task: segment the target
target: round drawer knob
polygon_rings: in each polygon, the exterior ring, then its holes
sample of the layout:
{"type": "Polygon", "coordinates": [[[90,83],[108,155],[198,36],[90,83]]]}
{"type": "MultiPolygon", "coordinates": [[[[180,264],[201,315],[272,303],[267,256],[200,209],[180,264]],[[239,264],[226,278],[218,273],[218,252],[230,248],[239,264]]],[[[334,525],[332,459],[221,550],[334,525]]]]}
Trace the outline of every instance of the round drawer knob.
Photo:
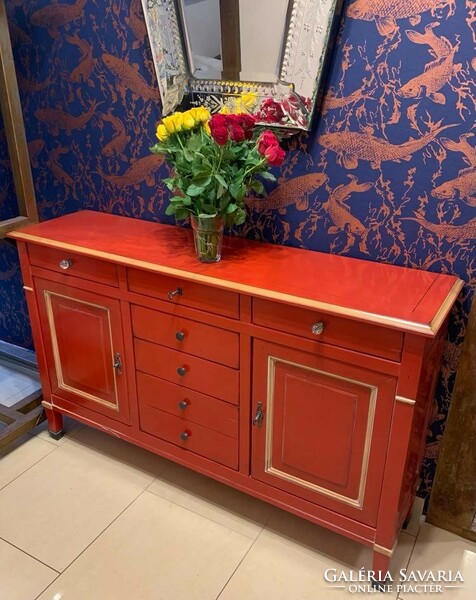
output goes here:
{"type": "Polygon", "coordinates": [[[317,336],[322,334],[325,328],[325,324],[321,321],[314,324],[311,329],[312,334],[317,336]]]}
{"type": "Polygon", "coordinates": [[[178,367],[177,370],[178,375],[182,377],[186,375],[187,371],[188,370],[184,367],[178,367]]]}
{"type": "Polygon", "coordinates": [[[70,259],[62,259],[59,263],[60,268],[64,270],[67,270],[71,268],[73,264],[73,261],[70,259]]]}
{"type": "Polygon", "coordinates": [[[182,331],[178,331],[175,335],[176,339],[181,342],[182,341],[185,339],[185,333],[182,331]]]}
{"type": "Polygon", "coordinates": [[[187,430],[180,433],[180,438],[182,441],[186,441],[190,436],[191,438],[191,432],[188,430],[187,430]]]}
{"type": "Polygon", "coordinates": [[[178,405],[179,409],[184,410],[189,406],[190,402],[187,400],[183,400],[178,403],[178,405]]]}

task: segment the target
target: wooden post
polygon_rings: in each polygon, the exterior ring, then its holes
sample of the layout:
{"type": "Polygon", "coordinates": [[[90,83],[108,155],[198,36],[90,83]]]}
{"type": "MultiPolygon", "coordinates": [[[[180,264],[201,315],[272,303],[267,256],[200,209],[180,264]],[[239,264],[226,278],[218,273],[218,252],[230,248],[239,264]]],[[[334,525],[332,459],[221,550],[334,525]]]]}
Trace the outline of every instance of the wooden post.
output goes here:
{"type": "Polygon", "coordinates": [[[239,0],[220,0],[221,39],[222,55],[222,79],[234,81],[240,81],[241,61],[240,26],[239,0]]]}

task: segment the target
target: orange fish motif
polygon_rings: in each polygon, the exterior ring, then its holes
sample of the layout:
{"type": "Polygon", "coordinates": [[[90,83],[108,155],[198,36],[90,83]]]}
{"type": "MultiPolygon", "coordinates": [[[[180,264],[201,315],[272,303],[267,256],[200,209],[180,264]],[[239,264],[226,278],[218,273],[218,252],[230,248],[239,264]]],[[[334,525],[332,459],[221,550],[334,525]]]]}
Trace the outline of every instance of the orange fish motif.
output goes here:
{"type": "Polygon", "coordinates": [[[58,28],[64,26],[80,17],[83,13],[83,9],[87,0],[79,0],[74,4],[70,5],[66,4],[59,4],[56,2],[46,6],[34,12],[31,16],[31,22],[34,26],[41,27],[48,29],[49,34],[54,38],[58,37],[59,33],[58,28]]]}
{"type": "Polygon", "coordinates": [[[455,178],[440,185],[432,190],[431,195],[436,198],[441,199],[450,199],[452,200],[459,196],[459,199],[467,203],[469,206],[476,207],[476,169],[471,169],[455,178]]]}
{"type": "Polygon", "coordinates": [[[360,88],[349,95],[340,97],[333,95],[331,91],[327,94],[324,100],[321,111],[324,116],[329,110],[343,108],[349,105],[357,102],[364,99],[373,99],[372,97],[364,94],[364,88],[360,88]]]}
{"type": "Polygon", "coordinates": [[[314,173],[296,177],[281,184],[266,197],[261,199],[257,198],[246,198],[245,203],[251,208],[259,211],[281,209],[294,204],[301,210],[307,209],[309,204],[309,195],[315,191],[325,183],[328,179],[326,173],[314,173]]]}
{"type": "Polygon", "coordinates": [[[63,154],[68,153],[68,148],[60,147],[50,152],[49,157],[46,164],[49,168],[53,174],[56,180],[55,184],[56,186],[58,181],[62,183],[70,188],[74,188],[74,181],[72,177],[64,170],[58,161],[59,157],[63,154]]]}
{"type": "Polygon", "coordinates": [[[19,88],[24,92],[36,93],[45,89],[51,85],[53,79],[48,78],[42,82],[37,82],[30,80],[26,78],[18,71],[16,71],[17,80],[19,88]]]}
{"type": "Polygon", "coordinates": [[[43,139],[38,139],[28,142],[28,151],[31,163],[34,167],[38,167],[38,161],[37,159],[38,155],[44,147],[45,143],[43,139]]]}
{"type": "Polygon", "coordinates": [[[19,46],[23,44],[30,44],[32,41],[31,37],[12,20],[10,18],[8,24],[13,47],[19,46]]]}
{"type": "Polygon", "coordinates": [[[343,230],[356,235],[362,236],[366,234],[366,229],[359,219],[352,215],[348,207],[345,202],[353,193],[358,192],[362,193],[369,190],[374,184],[368,183],[359,184],[356,176],[348,175],[350,179],[350,183],[338,186],[331,194],[326,202],[322,206],[326,211],[334,224],[328,229],[328,233],[333,234],[343,230]]]}
{"type": "Polygon", "coordinates": [[[415,212],[415,217],[405,217],[401,219],[415,221],[421,225],[422,227],[435,234],[440,238],[446,238],[451,241],[460,242],[468,241],[476,238],[476,217],[465,224],[461,225],[454,225],[442,223],[433,223],[428,221],[419,213],[415,212]]]}
{"type": "Polygon", "coordinates": [[[133,49],[137,49],[143,43],[147,33],[144,17],[142,16],[140,4],[140,0],[132,0],[130,8],[129,16],[125,18],[126,24],[127,22],[137,40],[133,42],[132,47],[133,49]]]}
{"type": "Polygon", "coordinates": [[[465,161],[470,167],[476,168],[476,147],[472,147],[467,140],[475,135],[473,133],[469,133],[461,135],[458,142],[456,142],[447,138],[441,138],[441,141],[444,147],[452,151],[463,153],[465,161]]]}
{"type": "Polygon", "coordinates": [[[448,7],[450,15],[454,14],[456,4],[456,0],[357,0],[347,7],[347,16],[356,19],[368,21],[375,21],[379,33],[383,36],[393,36],[398,30],[398,26],[396,21],[400,19],[409,18],[412,25],[418,24],[421,19],[421,14],[429,10],[434,15],[437,9],[448,7]]]}
{"type": "Polygon", "coordinates": [[[107,156],[111,156],[116,155],[120,156],[123,160],[127,160],[127,159],[123,152],[127,145],[130,143],[131,137],[127,135],[123,122],[112,114],[112,109],[110,109],[107,114],[102,115],[103,120],[111,123],[116,133],[111,140],[102,149],[102,153],[107,156]]]}
{"type": "Polygon", "coordinates": [[[391,161],[410,160],[412,155],[434,141],[440,132],[456,125],[448,125],[429,132],[418,139],[411,139],[401,144],[392,144],[386,140],[366,133],[344,131],[324,134],[319,137],[319,143],[325,147],[337,153],[339,163],[349,169],[357,169],[359,160],[368,161],[374,169],[380,168],[382,162],[391,161]]]}
{"type": "Polygon", "coordinates": [[[413,78],[400,88],[397,93],[406,98],[417,98],[428,97],[436,103],[445,105],[446,101],[446,97],[439,90],[446,85],[457,72],[462,68],[462,64],[454,64],[455,49],[449,55],[439,60],[427,64],[423,73],[413,78]]]}
{"type": "Polygon", "coordinates": [[[164,157],[160,155],[151,155],[140,159],[133,163],[125,173],[121,175],[109,175],[99,172],[102,178],[117,187],[139,186],[144,180],[150,188],[156,184],[154,174],[162,165],[164,161],[164,157]]]}
{"type": "Polygon", "coordinates": [[[92,51],[92,46],[88,44],[77,35],[71,36],[66,35],[65,38],[70,44],[76,45],[79,49],[81,54],[81,58],[79,63],[73,70],[70,75],[70,80],[76,83],[87,81],[94,67],[95,62],[92,51]]]}
{"type": "Polygon", "coordinates": [[[151,100],[160,101],[160,96],[159,91],[148,84],[139,73],[137,65],[133,65],[110,54],[103,53],[102,58],[107,67],[118,77],[125,87],[131,90],[136,94],[144,98],[151,100]]]}
{"type": "Polygon", "coordinates": [[[439,22],[435,22],[428,24],[425,28],[425,33],[422,34],[418,32],[410,30],[406,30],[407,37],[413,42],[417,44],[429,45],[431,49],[430,51],[435,59],[439,59],[447,56],[452,52],[453,48],[448,39],[442,36],[440,37],[436,36],[433,29],[439,26],[439,22]]]}
{"type": "Polygon", "coordinates": [[[64,129],[69,134],[71,134],[72,130],[81,129],[88,123],[95,113],[99,102],[93,101],[87,112],[75,117],[58,109],[53,109],[49,108],[45,109],[37,109],[34,113],[37,119],[47,124],[51,132],[55,136],[59,135],[59,129],[64,129]]]}

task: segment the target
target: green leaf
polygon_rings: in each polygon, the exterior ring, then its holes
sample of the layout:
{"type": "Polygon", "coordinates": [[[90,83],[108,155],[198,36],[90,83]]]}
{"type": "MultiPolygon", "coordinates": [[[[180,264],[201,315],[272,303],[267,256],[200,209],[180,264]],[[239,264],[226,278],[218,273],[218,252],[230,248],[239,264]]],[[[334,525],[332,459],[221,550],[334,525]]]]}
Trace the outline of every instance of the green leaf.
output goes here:
{"type": "Polygon", "coordinates": [[[188,141],[187,146],[188,150],[192,151],[196,151],[200,149],[202,145],[202,141],[200,136],[193,134],[188,141]]]}
{"type": "Polygon", "coordinates": [[[205,188],[204,186],[200,186],[193,183],[188,186],[188,187],[186,191],[187,195],[194,197],[194,196],[198,196],[203,193],[205,188]]]}
{"type": "Polygon", "coordinates": [[[214,176],[219,183],[226,189],[228,189],[228,185],[226,181],[222,175],[218,173],[215,173],[214,176]]]}
{"type": "Polygon", "coordinates": [[[230,214],[238,210],[239,210],[237,205],[232,203],[228,205],[225,212],[227,213],[225,214],[230,214]]]}
{"type": "Polygon", "coordinates": [[[170,198],[170,202],[175,204],[180,203],[184,203],[185,198],[182,196],[177,196],[177,195],[170,198]]]}
{"type": "Polygon", "coordinates": [[[240,225],[244,223],[246,218],[246,213],[243,209],[239,208],[238,208],[236,212],[234,214],[235,218],[234,221],[236,225],[240,225]]]}
{"type": "Polygon", "coordinates": [[[231,196],[235,199],[243,198],[246,191],[241,178],[240,179],[233,181],[229,187],[229,189],[231,196]]]}
{"type": "Polygon", "coordinates": [[[264,186],[262,182],[256,179],[253,179],[250,186],[257,194],[262,194],[264,190],[264,186]]]}
{"type": "Polygon", "coordinates": [[[169,216],[175,214],[175,206],[172,204],[170,204],[166,207],[165,214],[169,216]]]}
{"type": "Polygon", "coordinates": [[[192,183],[197,186],[205,188],[211,181],[211,176],[201,174],[194,177],[193,176],[192,183]]]}
{"type": "Polygon", "coordinates": [[[271,173],[267,171],[260,173],[260,175],[263,179],[270,181],[276,181],[276,177],[271,173]]]}
{"type": "Polygon", "coordinates": [[[179,209],[175,212],[175,216],[176,220],[183,220],[187,218],[191,212],[186,209],[179,209]]]}

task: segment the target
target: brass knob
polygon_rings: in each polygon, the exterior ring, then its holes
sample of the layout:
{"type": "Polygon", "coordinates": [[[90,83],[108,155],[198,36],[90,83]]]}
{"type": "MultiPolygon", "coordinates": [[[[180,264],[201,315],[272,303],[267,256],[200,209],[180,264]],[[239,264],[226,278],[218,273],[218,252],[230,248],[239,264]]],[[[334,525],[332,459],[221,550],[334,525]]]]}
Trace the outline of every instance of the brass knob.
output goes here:
{"type": "Polygon", "coordinates": [[[181,296],[183,292],[182,288],[179,287],[174,290],[167,293],[169,299],[172,300],[173,300],[174,297],[178,295],[181,296]]]}
{"type": "Polygon", "coordinates": [[[189,406],[190,402],[187,400],[183,400],[178,403],[178,405],[179,409],[184,410],[189,406]]]}
{"type": "Polygon", "coordinates": [[[61,259],[59,263],[60,268],[64,270],[67,270],[71,268],[73,264],[73,261],[70,259],[61,259]]]}
{"type": "Polygon", "coordinates": [[[312,326],[311,330],[312,334],[317,336],[322,334],[325,328],[325,324],[321,321],[319,321],[312,326]]]}
{"type": "Polygon", "coordinates": [[[180,438],[182,441],[186,441],[190,436],[191,438],[191,432],[186,430],[180,433],[180,438]]]}
{"type": "Polygon", "coordinates": [[[178,331],[175,335],[176,339],[181,342],[182,341],[185,339],[185,333],[182,331],[178,331]]]}
{"type": "Polygon", "coordinates": [[[186,375],[187,371],[188,370],[184,367],[178,367],[177,370],[178,375],[182,377],[186,375]]]}

